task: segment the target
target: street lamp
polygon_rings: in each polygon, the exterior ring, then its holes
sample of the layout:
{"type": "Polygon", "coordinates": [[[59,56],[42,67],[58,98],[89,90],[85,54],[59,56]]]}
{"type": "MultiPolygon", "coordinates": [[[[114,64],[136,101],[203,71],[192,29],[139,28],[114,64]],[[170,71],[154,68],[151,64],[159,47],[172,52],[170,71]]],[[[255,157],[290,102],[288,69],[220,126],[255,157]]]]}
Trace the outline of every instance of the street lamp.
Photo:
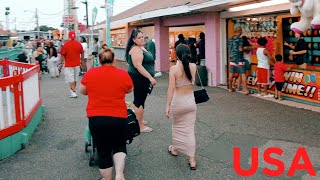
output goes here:
{"type": "Polygon", "coordinates": [[[10,11],[10,7],[7,7],[5,8],[6,12],[5,10],[6,22],[6,27],[9,32],[9,17],[10,11]]]}

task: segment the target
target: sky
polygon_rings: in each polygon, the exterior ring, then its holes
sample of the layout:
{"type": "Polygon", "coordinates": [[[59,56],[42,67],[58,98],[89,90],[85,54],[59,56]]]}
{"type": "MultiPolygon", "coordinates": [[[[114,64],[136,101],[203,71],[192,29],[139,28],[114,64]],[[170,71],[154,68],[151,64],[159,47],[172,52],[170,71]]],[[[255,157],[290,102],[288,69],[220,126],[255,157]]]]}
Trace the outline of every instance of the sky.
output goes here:
{"type": "MultiPolygon", "coordinates": [[[[36,27],[35,10],[37,7],[39,18],[39,25],[46,25],[52,27],[61,29],[60,24],[62,23],[62,19],[63,13],[65,9],[64,4],[64,0],[50,0],[52,1],[44,0],[0,0],[1,7],[0,12],[0,22],[3,27],[6,27],[5,18],[5,7],[10,7],[9,23],[11,30],[15,29],[15,17],[17,22],[16,24],[17,30],[32,30],[36,27]]],[[[120,13],[147,0],[114,0],[114,9],[113,16],[120,13]]],[[[99,7],[105,4],[105,0],[88,0],[89,25],[91,23],[91,12],[94,7],[98,7],[98,13],[96,22],[102,22],[106,17],[105,13],[105,9],[99,7]]],[[[86,13],[85,4],[81,3],[86,0],[75,0],[75,6],[80,8],[77,9],[78,15],[78,21],[85,24],[87,23],[83,20],[86,13]]]]}

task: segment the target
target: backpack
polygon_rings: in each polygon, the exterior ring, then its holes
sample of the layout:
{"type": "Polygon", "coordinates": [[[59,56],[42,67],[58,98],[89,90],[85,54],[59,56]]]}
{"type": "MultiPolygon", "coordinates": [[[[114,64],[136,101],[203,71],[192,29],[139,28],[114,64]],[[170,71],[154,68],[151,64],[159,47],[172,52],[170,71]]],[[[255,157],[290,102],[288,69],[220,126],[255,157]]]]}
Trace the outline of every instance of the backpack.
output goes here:
{"type": "Polygon", "coordinates": [[[134,138],[138,136],[140,133],[140,129],[138,121],[134,112],[132,109],[127,109],[127,112],[128,116],[126,120],[126,142],[127,144],[131,144],[134,138]]]}

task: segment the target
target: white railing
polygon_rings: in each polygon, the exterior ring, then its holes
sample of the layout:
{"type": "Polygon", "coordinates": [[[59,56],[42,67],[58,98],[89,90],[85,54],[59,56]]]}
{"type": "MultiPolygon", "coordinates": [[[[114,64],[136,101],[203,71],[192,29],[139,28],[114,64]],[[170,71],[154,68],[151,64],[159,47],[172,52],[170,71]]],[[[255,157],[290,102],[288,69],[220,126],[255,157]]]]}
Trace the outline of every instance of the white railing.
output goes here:
{"type": "Polygon", "coordinates": [[[32,111],[35,106],[39,101],[40,100],[39,91],[39,74],[37,73],[35,74],[34,74],[23,82],[23,91],[25,95],[24,97],[23,95],[24,105],[24,118],[26,118],[32,111]]]}
{"type": "Polygon", "coordinates": [[[31,120],[33,116],[37,111],[41,103],[39,74],[40,70],[39,65],[35,64],[28,64],[5,60],[0,60],[0,66],[3,70],[3,77],[0,77],[0,140],[15,133],[19,131],[24,127],[28,125],[31,120]]]}

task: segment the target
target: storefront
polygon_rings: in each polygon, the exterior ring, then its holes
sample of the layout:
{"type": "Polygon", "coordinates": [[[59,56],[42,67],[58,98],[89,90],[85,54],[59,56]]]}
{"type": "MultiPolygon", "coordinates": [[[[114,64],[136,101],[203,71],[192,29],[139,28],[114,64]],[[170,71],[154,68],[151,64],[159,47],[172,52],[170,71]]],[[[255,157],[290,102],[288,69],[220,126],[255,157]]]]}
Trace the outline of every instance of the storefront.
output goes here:
{"type": "MultiPolygon", "coordinates": [[[[225,21],[227,27],[227,31],[224,47],[227,47],[227,41],[234,35],[234,31],[237,27],[241,27],[243,32],[242,35],[247,37],[254,50],[250,52],[252,54],[251,59],[251,67],[247,81],[248,87],[254,90],[257,90],[256,78],[257,60],[256,51],[259,46],[256,41],[261,37],[265,37],[268,41],[266,47],[273,56],[280,53],[283,57],[285,63],[293,69],[285,73],[285,83],[283,93],[286,99],[314,105],[320,106],[320,94],[319,90],[320,86],[320,30],[310,29],[303,34],[304,39],[308,45],[308,60],[306,69],[299,69],[294,61],[294,57],[289,54],[290,49],[286,46],[284,46],[284,42],[287,42],[292,45],[295,46],[298,40],[295,37],[294,32],[290,29],[290,25],[295,22],[299,21],[299,17],[290,15],[288,7],[290,7],[288,3],[282,5],[282,7],[272,7],[268,8],[269,13],[263,13],[262,9],[255,10],[262,14],[250,12],[251,13],[235,13],[235,16],[222,14],[222,17],[227,17],[220,20],[225,21]],[[269,11],[273,9],[275,11],[269,11]]],[[[271,75],[269,89],[273,94],[275,90],[275,83],[273,77],[274,72],[272,66],[270,70],[271,75]]],[[[226,68],[225,76],[228,76],[229,68],[226,68]]],[[[228,59],[224,59],[226,66],[229,64],[228,59]]]]}

